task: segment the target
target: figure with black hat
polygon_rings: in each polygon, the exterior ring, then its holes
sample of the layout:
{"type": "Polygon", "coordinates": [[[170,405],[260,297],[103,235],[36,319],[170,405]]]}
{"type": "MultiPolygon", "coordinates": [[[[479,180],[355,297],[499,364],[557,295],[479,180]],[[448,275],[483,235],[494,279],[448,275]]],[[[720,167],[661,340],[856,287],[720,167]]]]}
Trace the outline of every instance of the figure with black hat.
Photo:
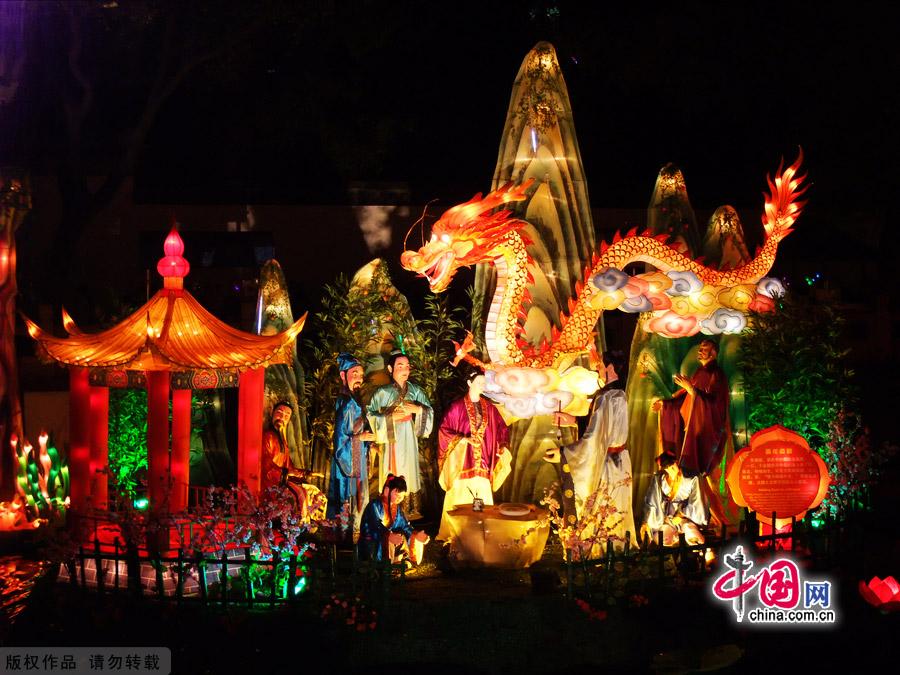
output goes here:
{"type": "Polygon", "coordinates": [[[337,358],[342,387],[336,399],[333,444],[334,452],[331,465],[328,495],[327,519],[332,520],[348,506],[354,537],[357,538],[362,514],[369,500],[368,479],[368,455],[371,442],[376,438],[370,429],[360,394],[364,378],[364,369],[360,362],[349,353],[343,352],[337,358]]]}

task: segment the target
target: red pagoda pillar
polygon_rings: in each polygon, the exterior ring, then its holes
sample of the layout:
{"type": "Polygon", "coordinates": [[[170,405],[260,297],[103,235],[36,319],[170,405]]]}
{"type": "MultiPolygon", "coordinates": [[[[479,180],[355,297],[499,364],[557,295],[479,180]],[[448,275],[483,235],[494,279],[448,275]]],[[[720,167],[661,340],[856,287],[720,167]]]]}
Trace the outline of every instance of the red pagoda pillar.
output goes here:
{"type": "Polygon", "coordinates": [[[173,512],[180,512],[187,509],[188,503],[190,460],[191,414],[192,391],[188,389],[172,389],[172,432],[171,469],[172,491],[170,497],[170,507],[173,512]]]}
{"type": "Polygon", "coordinates": [[[258,496],[261,490],[263,415],[264,402],[265,368],[261,367],[241,373],[239,382],[238,425],[238,483],[245,483],[253,495],[258,496]]]}
{"type": "Polygon", "coordinates": [[[146,375],[147,379],[147,404],[148,408],[147,423],[148,471],[148,495],[151,509],[158,509],[166,505],[169,491],[169,426],[168,422],[169,384],[169,371],[148,371],[146,375]]]}
{"type": "Polygon", "coordinates": [[[109,389],[104,386],[90,386],[89,390],[90,404],[90,463],[89,461],[91,503],[94,508],[101,509],[108,509],[108,475],[106,470],[108,466],[109,395],[109,389]]]}
{"type": "Polygon", "coordinates": [[[71,506],[75,511],[84,511],[89,505],[91,488],[90,455],[91,436],[89,423],[90,417],[90,390],[87,368],[70,367],[69,439],[70,445],[69,456],[70,492],[71,506]]]}

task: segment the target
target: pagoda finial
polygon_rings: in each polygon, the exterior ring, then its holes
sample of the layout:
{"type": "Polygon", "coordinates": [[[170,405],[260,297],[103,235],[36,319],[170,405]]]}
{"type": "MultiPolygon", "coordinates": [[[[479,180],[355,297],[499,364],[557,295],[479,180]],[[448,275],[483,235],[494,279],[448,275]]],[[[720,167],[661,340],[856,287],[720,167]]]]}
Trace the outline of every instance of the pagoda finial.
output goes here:
{"type": "Polygon", "coordinates": [[[178,223],[173,220],[172,229],[165,239],[163,248],[165,256],[158,261],[157,268],[158,273],[164,278],[164,288],[183,289],[183,278],[190,272],[190,266],[188,262],[182,255],[184,251],[184,244],[178,232],[178,223]]]}

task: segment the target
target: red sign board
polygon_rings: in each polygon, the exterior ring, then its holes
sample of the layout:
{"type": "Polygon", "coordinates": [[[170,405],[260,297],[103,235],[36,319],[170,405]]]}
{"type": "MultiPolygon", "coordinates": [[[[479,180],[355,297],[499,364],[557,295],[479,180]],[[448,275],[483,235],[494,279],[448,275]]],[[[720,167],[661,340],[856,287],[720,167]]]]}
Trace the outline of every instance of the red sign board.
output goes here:
{"type": "Polygon", "coordinates": [[[779,425],[756,432],[751,438],[750,447],[743,449],[736,454],[727,467],[726,479],[736,503],[757,512],[757,519],[771,526],[771,513],[776,513],[779,528],[793,516],[801,519],[809,509],[817,507],[825,497],[830,480],[826,466],[818,453],[812,450],[802,436],[779,425]]]}

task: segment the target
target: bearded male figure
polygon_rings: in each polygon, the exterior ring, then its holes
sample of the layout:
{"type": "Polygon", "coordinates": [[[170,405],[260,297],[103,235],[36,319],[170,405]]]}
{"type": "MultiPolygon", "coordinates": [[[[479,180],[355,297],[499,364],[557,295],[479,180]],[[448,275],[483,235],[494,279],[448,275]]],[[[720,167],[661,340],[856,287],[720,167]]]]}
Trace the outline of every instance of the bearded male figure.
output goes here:
{"type": "Polygon", "coordinates": [[[263,437],[263,467],[261,486],[263,493],[276,486],[290,491],[302,521],[305,523],[322,518],[325,511],[325,497],[315,486],[304,482],[312,476],[322,474],[314,474],[307,470],[294,467],[286,437],[286,430],[293,412],[291,406],[286,402],[278,402],[273,408],[271,416],[271,428],[265,430],[263,437]]]}
{"type": "Polygon", "coordinates": [[[369,500],[368,487],[368,455],[370,443],[376,439],[369,427],[360,395],[360,391],[364,378],[364,369],[356,358],[345,352],[339,355],[337,360],[342,386],[335,403],[335,417],[333,437],[333,455],[329,479],[327,518],[332,520],[348,507],[354,536],[358,534],[363,511],[369,500]]]}
{"type": "Polygon", "coordinates": [[[680,467],[686,476],[707,475],[721,459],[729,435],[728,428],[729,386],[726,376],[716,361],[718,350],[717,344],[710,340],[702,340],[698,347],[697,356],[700,366],[689,379],[677,373],[673,379],[681,388],[672,398],[654,401],[652,409],[660,414],[661,452],[675,456],[680,467]]]}

